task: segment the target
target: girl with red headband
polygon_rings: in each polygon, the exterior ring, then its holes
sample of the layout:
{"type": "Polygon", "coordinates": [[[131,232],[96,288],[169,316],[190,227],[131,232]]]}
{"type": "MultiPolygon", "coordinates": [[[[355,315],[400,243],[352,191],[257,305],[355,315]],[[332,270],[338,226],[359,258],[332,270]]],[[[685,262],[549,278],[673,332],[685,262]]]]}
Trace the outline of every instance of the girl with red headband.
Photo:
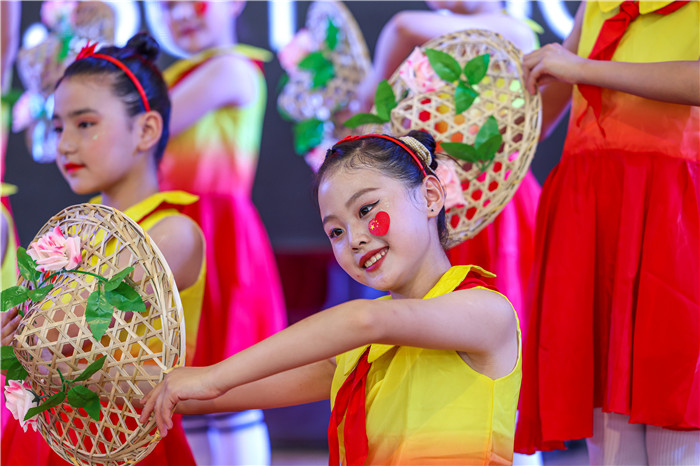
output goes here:
{"type": "Polygon", "coordinates": [[[525,339],[524,376],[516,449],[526,452],[564,448],[564,441],[588,437],[590,464],[700,464],[700,225],[700,3],[694,2],[642,1],[603,1],[581,4],[573,31],[563,44],[549,44],[523,58],[528,90],[542,84],[544,134],[572,101],[568,133],[561,160],[543,186],[536,228],[533,306],[525,339]]]}
{"type": "MultiPolygon", "coordinates": [[[[61,173],[76,194],[101,193],[93,201],[119,209],[141,225],[156,243],[170,266],[181,296],[185,315],[188,364],[192,362],[204,288],[204,242],[201,232],[194,221],[178,212],[183,206],[195,202],[197,198],[183,191],[160,192],[157,177],[157,165],[167,142],[170,105],[167,87],[154,63],[159,51],[158,44],[146,34],[139,34],[130,40],[124,48],[106,47],[95,52],[95,46],[87,47],[66,70],[55,90],[55,106],[52,120],[58,141],[56,162],[61,173]]],[[[65,464],[64,460],[54,453],[37,432],[21,432],[19,422],[9,422],[2,434],[2,465],[27,465],[65,464]]],[[[177,419],[173,439],[161,442],[139,465],[195,464],[182,429],[177,419]]],[[[9,344],[18,324],[11,321],[2,328],[3,345],[9,344]]]]}
{"type": "MultiPolygon", "coordinates": [[[[245,1],[165,1],[145,3],[151,27],[171,44],[174,53],[186,57],[165,70],[164,75],[170,91],[173,107],[171,126],[172,134],[159,169],[159,179],[164,189],[181,189],[199,196],[200,202],[187,208],[186,212],[202,227],[207,243],[207,282],[200,327],[202,344],[197,350],[194,365],[214,364],[284,328],[286,315],[280,282],[269,239],[251,198],[260,147],[267,88],[262,70],[263,62],[270,59],[270,52],[237,43],[236,20],[245,6],[245,1]]],[[[265,464],[270,462],[269,438],[262,411],[210,416],[192,416],[182,420],[198,464],[265,464]]]]}
{"type": "Polygon", "coordinates": [[[213,366],[173,370],[145,399],[142,422],[153,412],[163,435],[173,425],[170,417],[173,409],[185,413],[286,406],[331,398],[332,411],[329,432],[330,464],[509,464],[512,460],[515,416],[521,376],[519,327],[516,313],[506,298],[487,283],[493,275],[475,266],[451,266],[442,245],[445,235],[444,189],[436,176],[435,142],[427,132],[414,131],[399,139],[383,135],[348,137],[332,147],[319,171],[316,189],[323,225],[339,265],[358,282],[389,293],[384,299],[351,301],[320,312],[213,366]]]}

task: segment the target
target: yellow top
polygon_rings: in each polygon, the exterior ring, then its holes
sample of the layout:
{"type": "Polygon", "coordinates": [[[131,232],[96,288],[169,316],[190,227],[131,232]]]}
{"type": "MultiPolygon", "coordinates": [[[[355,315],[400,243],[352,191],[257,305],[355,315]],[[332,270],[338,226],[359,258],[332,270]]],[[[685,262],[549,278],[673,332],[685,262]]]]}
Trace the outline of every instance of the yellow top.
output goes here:
{"type": "MultiPolygon", "coordinates": [[[[138,223],[146,232],[164,218],[176,215],[182,215],[174,208],[166,208],[153,212],[163,203],[178,205],[188,205],[197,201],[197,196],[181,191],[166,191],[157,193],[126,209],[123,213],[138,223]]],[[[178,290],[183,307],[186,331],[186,365],[190,365],[195,354],[198,327],[202,309],[202,303],[204,292],[206,266],[203,259],[201,269],[195,284],[188,288],[182,290],[178,290]]],[[[90,200],[91,203],[101,203],[101,195],[90,200]]],[[[153,345],[149,342],[149,347],[153,345]]]]}
{"type": "MultiPolygon", "coordinates": [[[[366,422],[369,452],[367,464],[398,465],[415,465],[508,464],[512,463],[516,411],[522,374],[520,343],[517,364],[508,375],[494,380],[474,370],[454,351],[376,344],[372,344],[368,357],[371,367],[367,376],[366,397],[366,422]]],[[[475,266],[456,266],[449,269],[423,299],[428,299],[446,294],[456,289],[472,270],[490,278],[494,275],[475,266]]],[[[337,368],[332,382],[331,405],[335,403],[335,395],[368,346],[364,346],[337,356],[337,368]]],[[[341,459],[344,455],[342,423],[338,430],[341,459]]],[[[518,338],[520,342],[520,332],[518,325],[518,338]]]]}
{"type": "MultiPolygon", "coordinates": [[[[5,250],[0,267],[0,290],[13,286],[17,284],[17,268],[16,257],[17,241],[15,234],[13,219],[10,213],[3,204],[0,204],[0,215],[5,218],[8,238],[5,246],[5,250]]],[[[7,185],[3,184],[2,189],[4,190],[7,185]]]]}
{"type": "MultiPolygon", "coordinates": [[[[170,138],[159,168],[160,184],[163,189],[180,189],[197,194],[217,193],[221,194],[250,196],[261,143],[262,128],[267,96],[265,78],[261,70],[256,66],[257,91],[251,102],[244,106],[226,105],[210,111],[181,133],[170,138]]],[[[234,46],[207,50],[193,57],[178,61],[163,72],[163,76],[171,91],[181,80],[185,81],[189,73],[213,57],[225,55],[235,55],[252,62],[262,62],[270,60],[271,54],[264,50],[249,46],[238,44],[234,46]]]]}

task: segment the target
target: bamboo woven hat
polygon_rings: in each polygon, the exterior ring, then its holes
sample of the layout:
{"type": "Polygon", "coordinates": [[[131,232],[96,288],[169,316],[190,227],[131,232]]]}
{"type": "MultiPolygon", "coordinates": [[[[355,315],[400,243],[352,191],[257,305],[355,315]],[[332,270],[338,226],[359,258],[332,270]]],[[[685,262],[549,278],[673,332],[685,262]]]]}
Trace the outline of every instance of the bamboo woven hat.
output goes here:
{"type": "Polygon", "coordinates": [[[406,73],[400,71],[411,65],[406,60],[390,78],[389,83],[399,103],[391,111],[389,123],[382,125],[363,125],[357,129],[362,134],[382,132],[401,136],[411,130],[424,130],[430,133],[439,145],[436,152],[443,150],[442,143],[459,143],[474,144],[479,130],[492,115],[495,119],[502,138],[502,143],[485,170],[476,163],[460,160],[453,162],[448,158],[438,157],[438,163],[453,165],[461,184],[463,203],[448,209],[446,218],[450,237],[448,246],[452,247],[476,235],[494,219],[511,199],[528,170],[537,145],[541,128],[541,98],[539,94],[532,95],[524,88],[522,54],[513,44],[496,33],[484,30],[470,29],[442,36],[429,41],[419,48],[423,54],[429,48],[449,54],[463,67],[471,60],[486,53],[491,57],[485,75],[479,83],[472,86],[479,94],[468,109],[459,114],[455,114],[455,83],[442,81],[438,88],[425,92],[416,92],[405,80],[406,73]]]}
{"type": "Polygon", "coordinates": [[[345,108],[356,99],[356,89],[371,69],[371,62],[364,38],[353,16],[342,2],[332,0],[312,2],[307,13],[306,26],[312,36],[313,52],[329,48],[324,46],[327,38],[329,21],[337,28],[337,45],[326,53],[333,65],[334,77],[324,86],[313,90],[313,75],[308,72],[296,73],[290,76],[278,98],[278,105],[281,110],[297,121],[317,118],[324,121],[329,119],[334,109],[345,108]]]}
{"type": "MultiPolygon", "coordinates": [[[[111,321],[100,339],[94,337],[86,319],[89,295],[98,288],[99,278],[69,270],[56,276],[53,289],[40,301],[23,304],[24,313],[13,344],[17,358],[27,372],[31,389],[38,394],[56,393],[62,390],[62,379],[75,380],[87,365],[104,356],[104,365],[81,384],[99,395],[101,407],[98,422],[89,416],[84,409],[72,407],[68,401],[38,415],[38,429],[54,451],[71,464],[110,465],[132,464],[144,458],[155,446],[159,439],[153,418],[144,424],[138,422],[140,412],[133,403],[163,379],[165,371],[185,363],[185,330],[182,306],[172,274],[161,252],[140,226],[118,210],[98,204],[81,204],[66,208],[48,221],[39,232],[35,240],[58,227],[66,236],[79,236],[82,250],[82,260],[77,270],[100,275],[108,280],[129,265],[135,269],[124,279],[141,296],[146,308],[145,312],[125,312],[114,309],[111,321]]],[[[32,281],[20,279],[20,285],[33,287],[32,281]]]]}

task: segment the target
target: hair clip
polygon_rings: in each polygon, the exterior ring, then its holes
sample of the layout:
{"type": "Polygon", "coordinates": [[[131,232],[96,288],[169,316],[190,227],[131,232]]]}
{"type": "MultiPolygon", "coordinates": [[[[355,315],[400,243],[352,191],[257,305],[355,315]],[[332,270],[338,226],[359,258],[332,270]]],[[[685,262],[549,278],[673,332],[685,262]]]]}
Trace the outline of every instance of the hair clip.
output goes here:
{"type": "Polygon", "coordinates": [[[92,56],[95,54],[95,50],[97,45],[98,45],[98,41],[93,43],[91,45],[89,39],[87,43],[82,49],[81,49],[76,57],[76,60],[78,60],[92,56]]]}

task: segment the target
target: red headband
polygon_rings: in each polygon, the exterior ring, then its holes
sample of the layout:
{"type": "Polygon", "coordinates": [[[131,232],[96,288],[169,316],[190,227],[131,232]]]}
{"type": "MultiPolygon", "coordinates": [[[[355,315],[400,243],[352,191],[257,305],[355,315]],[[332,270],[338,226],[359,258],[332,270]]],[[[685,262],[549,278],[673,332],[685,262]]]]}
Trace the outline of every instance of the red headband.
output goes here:
{"type": "Polygon", "coordinates": [[[121,69],[130,79],[136,88],[140,96],[146,112],[151,110],[145,91],[137,78],[129,68],[116,58],[104,54],[94,53],[97,43],[97,41],[91,45],[89,42],[81,49],[76,58],[76,61],[85,58],[91,57],[104,59],[112,63],[121,69]]]}
{"type": "Polygon", "coordinates": [[[347,136],[336,143],[336,145],[346,142],[360,139],[370,137],[376,137],[385,139],[395,143],[401,147],[408,152],[420,169],[424,177],[428,176],[426,171],[424,165],[415,153],[406,145],[401,141],[393,137],[381,134],[368,134],[366,135],[352,136],[347,136]]]}

